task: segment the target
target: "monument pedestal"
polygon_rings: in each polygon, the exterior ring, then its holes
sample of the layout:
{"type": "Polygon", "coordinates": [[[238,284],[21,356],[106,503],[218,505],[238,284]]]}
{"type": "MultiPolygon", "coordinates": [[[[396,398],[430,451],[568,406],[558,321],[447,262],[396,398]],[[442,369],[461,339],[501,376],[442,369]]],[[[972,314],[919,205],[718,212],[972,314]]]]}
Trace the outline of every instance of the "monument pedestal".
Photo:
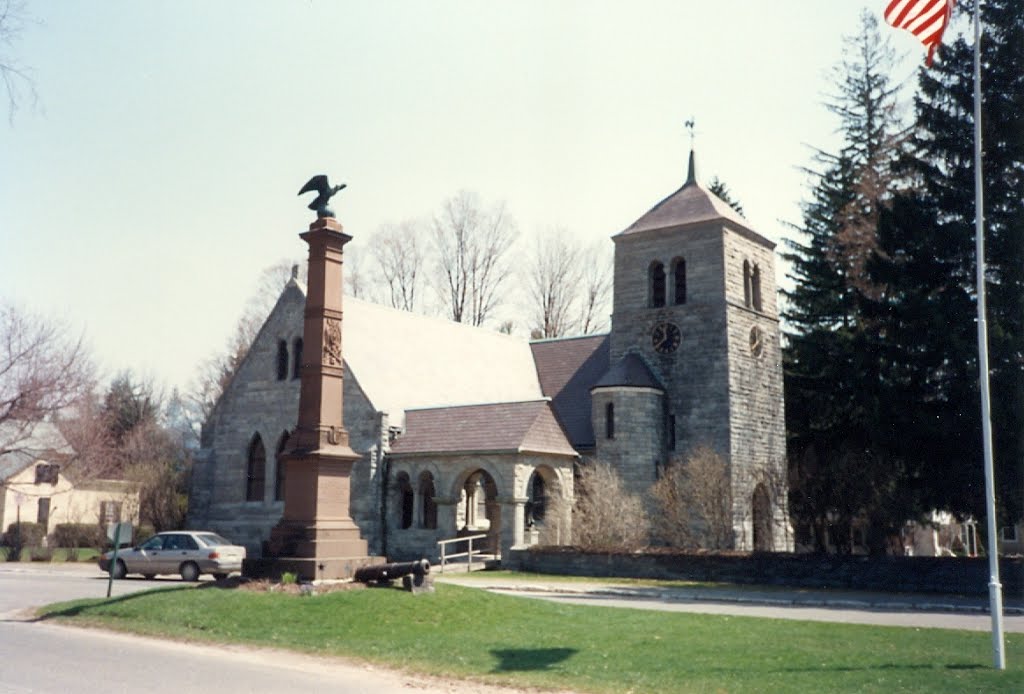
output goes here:
{"type": "Polygon", "coordinates": [[[367,544],[349,514],[350,482],[353,465],[361,458],[349,446],[348,434],[343,425],[343,367],[341,337],[342,309],[342,247],[351,239],[333,217],[318,218],[301,237],[309,244],[309,280],[304,317],[303,345],[298,423],[281,457],[285,465],[285,504],[283,516],[266,543],[263,558],[246,560],[242,568],[245,576],[278,579],[286,572],[295,573],[301,580],[327,580],[351,578],[357,568],[384,562],[384,557],[369,557],[367,544]]]}

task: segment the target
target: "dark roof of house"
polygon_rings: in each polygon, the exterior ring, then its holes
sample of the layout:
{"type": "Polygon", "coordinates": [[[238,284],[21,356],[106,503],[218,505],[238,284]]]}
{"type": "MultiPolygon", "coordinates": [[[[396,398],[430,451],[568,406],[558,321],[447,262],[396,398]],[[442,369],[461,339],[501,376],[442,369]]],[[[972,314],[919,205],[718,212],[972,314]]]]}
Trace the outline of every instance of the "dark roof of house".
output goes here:
{"type": "Polygon", "coordinates": [[[592,424],[590,389],[609,368],[609,338],[607,334],[582,337],[531,342],[531,347],[543,394],[551,399],[552,406],[566,432],[571,443],[578,449],[592,448],[596,443],[592,424]]]}
{"type": "Polygon", "coordinates": [[[645,387],[665,390],[663,386],[644,361],[638,354],[631,352],[625,355],[596,382],[593,387],[645,387]]]}
{"type": "Polygon", "coordinates": [[[412,410],[406,411],[405,430],[391,448],[392,455],[436,453],[522,452],[577,455],[556,418],[548,400],[459,406],[412,410]]]}
{"type": "Polygon", "coordinates": [[[617,236],[624,236],[658,229],[678,227],[693,224],[718,220],[726,220],[746,230],[757,234],[743,217],[729,205],[697,182],[693,151],[690,155],[688,177],[682,187],[658,203],[630,226],[617,236]]]}

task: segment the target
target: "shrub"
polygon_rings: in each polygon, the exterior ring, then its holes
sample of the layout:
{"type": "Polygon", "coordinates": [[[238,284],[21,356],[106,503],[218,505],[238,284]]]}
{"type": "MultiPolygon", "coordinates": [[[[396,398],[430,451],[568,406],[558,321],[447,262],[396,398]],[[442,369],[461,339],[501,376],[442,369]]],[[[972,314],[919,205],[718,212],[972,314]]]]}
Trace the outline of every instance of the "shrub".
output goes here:
{"type": "Polygon", "coordinates": [[[648,537],[649,521],[640,496],[626,492],[617,473],[608,463],[595,461],[581,467],[577,492],[576,513],[573,523],[573,542],[582,549],[637,550],[645,545],[648,537]]]}
{"type": "Polygon", "coordinates": [[[651,495],[659,508],[654,525],[655,537],[669,546],[687,549],[729,549],[732,540],[731,509],[731,490],[727,467],[724,459],[708,446],[698,446],[686,458],[673,461],[652,488],[651,495]]]}
{"type": "Polygon", "coordinates": [[[50,562],[53,558],[53,550],[45,547],[33,547],[30,553],[30,559],[34,562],[50,562]]]}
{"type": "Polygon", "coordinates": [[[7,555],[7,561],[19,561],[21,557],[21,552],[24,547],[41,545],[46,532],[45,526],[39,523],[24,522],[10,524],[3,538],[3,544],[9,548],[7,555]]]}
{"type": "Polygon", "coordinates": [[[54,529],[52,546],[68,548],[89,547],[97,548],[103,545],[106,540],[105,532],[98,524],[80,523],[62,523],[56,525],[54,529]]]}

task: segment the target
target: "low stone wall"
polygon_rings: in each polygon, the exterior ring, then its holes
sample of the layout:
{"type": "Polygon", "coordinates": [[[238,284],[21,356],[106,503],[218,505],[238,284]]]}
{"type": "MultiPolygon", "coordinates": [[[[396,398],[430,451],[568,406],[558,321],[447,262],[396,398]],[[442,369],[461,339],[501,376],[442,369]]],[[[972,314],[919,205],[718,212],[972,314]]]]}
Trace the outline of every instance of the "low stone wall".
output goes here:
{"type": "MultiPolygon", "coordinates": [[[[503,567],[530,572],[578,576],[652,578],[816,588],[832,588],[897,592],[947,593],[969,595],[984,595],[988,593],[989,570],[987,560],[955,557],[869,557],[804,554],[769,553],[690,554],[680,553],[585,553],[568,548],[534,547],[514,550],[502,560],[503,567]]],[[[1024,558],[1000,560],[1000,579],[1005,597],[1024,598],[1024,558]]]]}

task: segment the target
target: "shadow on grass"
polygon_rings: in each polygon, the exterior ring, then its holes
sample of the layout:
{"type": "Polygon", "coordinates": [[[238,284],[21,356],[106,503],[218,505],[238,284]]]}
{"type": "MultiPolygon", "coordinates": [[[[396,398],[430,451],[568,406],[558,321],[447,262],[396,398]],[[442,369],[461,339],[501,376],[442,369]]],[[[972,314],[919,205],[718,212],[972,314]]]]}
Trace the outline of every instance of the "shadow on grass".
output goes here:
{"type": "Polygon", "coordinates": [[[549,669],[552,665],[564,661],[577,652],[576,649],[564,648],[548,648],[544,649],[514,649],[492,650],[492,654],[500,660],[492,672],[526,671],[543,670],[549,669]]]}

